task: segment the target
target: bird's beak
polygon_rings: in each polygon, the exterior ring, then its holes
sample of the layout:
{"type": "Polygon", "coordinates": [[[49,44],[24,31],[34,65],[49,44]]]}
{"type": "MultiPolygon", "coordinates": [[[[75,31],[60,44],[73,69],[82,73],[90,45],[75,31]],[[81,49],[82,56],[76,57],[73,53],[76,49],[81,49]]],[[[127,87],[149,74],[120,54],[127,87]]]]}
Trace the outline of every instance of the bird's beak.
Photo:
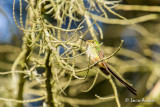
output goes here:
{"type": "Polygon", "coordinates": [[[78,38],[84,41],[87,41],[83,39],[84,38],[78,38]]]}

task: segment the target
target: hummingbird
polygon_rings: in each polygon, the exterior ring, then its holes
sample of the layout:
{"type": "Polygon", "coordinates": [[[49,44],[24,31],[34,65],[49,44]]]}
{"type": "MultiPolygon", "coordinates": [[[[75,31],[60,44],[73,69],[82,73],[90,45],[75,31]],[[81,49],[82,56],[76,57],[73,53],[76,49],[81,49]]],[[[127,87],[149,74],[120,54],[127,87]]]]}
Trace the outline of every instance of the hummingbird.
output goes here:
{"type": "MultiPolygon", "coordinates": [[[[104,54],[102,50],[100,49],[100,45],[98,41],[94,40],[87,40],[86,43],[86,54],[91,64],[94,64],[100,60],[101,60],[104,58],[104,54]]],[[[106,60],[103,60],[104,61],[100,61],[96,66],[98,66],[101,71],[106,75],[111,75],[120,81],[132,94],[137,95],[136,90],[130,85],[126,82],[113,70],[112,69],[109,64],[108,64],[106,60]]]]}

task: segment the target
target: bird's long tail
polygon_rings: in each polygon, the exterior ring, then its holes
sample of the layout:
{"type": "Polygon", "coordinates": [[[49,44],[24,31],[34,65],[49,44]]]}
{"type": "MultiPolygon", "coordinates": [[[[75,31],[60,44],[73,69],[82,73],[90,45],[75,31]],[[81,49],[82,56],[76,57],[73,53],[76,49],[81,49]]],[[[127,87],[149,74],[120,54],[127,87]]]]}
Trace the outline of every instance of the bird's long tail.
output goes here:
{"type": "Polygon", "coordinates": [[[105,65],[105,70],[104,68],[100,68],[102,72],[106,74],[106,75],[110,75],[108,74],[110,73],[124,85],[125,85],[128,90],[135,95],[137,95],[136,91],[137,92],[132,86],[131,86],[126,82],[117,75],[119,74],[117,74],[108,66],[107,65],[107,64],[104,60],[103,63],[104,67],[105,65]]]}

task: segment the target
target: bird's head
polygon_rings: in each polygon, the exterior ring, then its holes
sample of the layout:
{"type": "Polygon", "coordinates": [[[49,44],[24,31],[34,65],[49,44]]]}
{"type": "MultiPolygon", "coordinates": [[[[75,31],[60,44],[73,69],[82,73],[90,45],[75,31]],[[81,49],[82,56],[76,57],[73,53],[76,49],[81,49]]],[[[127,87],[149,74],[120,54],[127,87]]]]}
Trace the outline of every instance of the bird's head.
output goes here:
{"type": "Polygon", "coordinates": [[[87,40],[86,43],[88,45],[100,46],[99,42],[95,40],[87,40]]]}

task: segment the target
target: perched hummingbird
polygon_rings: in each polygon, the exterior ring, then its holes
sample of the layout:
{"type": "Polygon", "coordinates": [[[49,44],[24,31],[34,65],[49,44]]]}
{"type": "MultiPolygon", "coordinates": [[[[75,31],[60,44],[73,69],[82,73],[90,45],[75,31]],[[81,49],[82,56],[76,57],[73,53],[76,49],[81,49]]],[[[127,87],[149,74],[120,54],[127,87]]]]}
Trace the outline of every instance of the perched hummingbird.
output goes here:
{"type": "MultiPolygon", "coordinates": [[[[93,64],[100,60],[104,58],[104,56],[103,52],[100,48],[100,45],[98,41],[92,40],[87,40],[86,43],[86,53],[89,60],[91,64],[93,64]]],[[[112,74],[112,76],[113,76],[117,79],[124,85],[125,85],[128,90],[135,95],[137,95],[136,90],[126,82],[118,76],[118,74],[113,71],[109,65],[106,60],[102,60],[104,61],[99,62],[97,65],[104,74],[108,75],[112,74]]]]}

